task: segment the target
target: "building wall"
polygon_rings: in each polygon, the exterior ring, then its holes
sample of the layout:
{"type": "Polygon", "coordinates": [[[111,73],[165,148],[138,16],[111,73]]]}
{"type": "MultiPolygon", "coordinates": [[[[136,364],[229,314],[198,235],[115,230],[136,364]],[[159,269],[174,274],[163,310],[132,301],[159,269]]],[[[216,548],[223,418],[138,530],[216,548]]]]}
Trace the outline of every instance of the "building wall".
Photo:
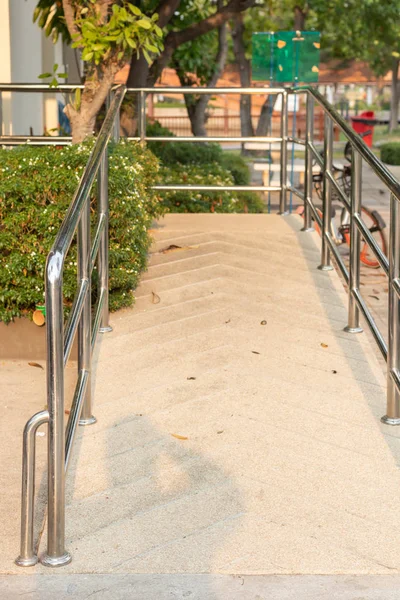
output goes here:
{"type": "MultiPolygon", "coordinates": [[[[10,35],[11,49],[11,83],[40,83],[38,77],[42,72],[42,33],[39,27],[32,20],[33,13],[37,3],[36,0],[9,0],[10,35]]],[[[16,135],[22,134],[33,135],[42,135],[44,130],[43,115],[43,99],[42,94],[32,93],[12,93],[12,133],[16,135]]]]}
{"type": "MultiPolygon", "coordinates": [[[[38,0],[0,0],[0,83],[43,83],[37,78],[41,73],[52,70],[54,64],[58,63],[60,72],[64,72],[63,61],[63,53],[61,41],[54,45],[44,35],[42,31],[31,19],[38,0]]],[[[56,94],[47,95],[39,93],[1,93],[1,130],[3,134],[24,135],[42,135],[46,131],[58,127],[58,119],[57,98],[56,94]]]]}
{"type": "MultiPolygon", "coordinates": [[[[10,33],[9,10],[9,0],[0,0],[0,50],[1,54],[0,67],[0,82],[11,83],[11,50],[10,33]]],[[[12,117],[11,108],[11,94],[7,93],[0,94],[0,121],[3,125],[0,132],[3,134],[11,134],[11,121],[12,117]]]]}

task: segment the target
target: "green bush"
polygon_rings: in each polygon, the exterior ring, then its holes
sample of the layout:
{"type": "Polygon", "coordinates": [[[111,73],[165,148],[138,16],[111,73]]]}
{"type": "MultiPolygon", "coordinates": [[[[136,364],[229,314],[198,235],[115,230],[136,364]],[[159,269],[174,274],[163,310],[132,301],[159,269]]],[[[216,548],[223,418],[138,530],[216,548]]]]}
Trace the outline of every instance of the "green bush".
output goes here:
{"type": "MultiPolygon", "coordinates": [[[[44,299],[44,275],[46,258],[75,191],[93,145],[93,141],[82,144],[63,148],[22,146],[14,150],[0,149],[0,320],[6,322],[20,316],[30,314],[44,299]]],[[[123,142],[110,148],[109,171],[110,224],[110,306],[112,310],[131,305],[134,299],[131,292],[137,284],[140,273],[145,267],[150,240],[148,230],[152,222],[162,211],[159,199],[150,189],[156,177],[158,166],[156,158],[146,149],[137,144],[123,142]]],[[[66,259],[63,291],[66,310],[70,306],[76,289],[76,244],[74,241],[66,259]]],[[[95,209],[96,191],[95,185],[91,195],[91,204],[95,209]]],[[[96,277],[94,272],[94,291],[96,277]]]]}
{"type": "MultiPolygon", "coordinates": [[[[240,192],[220,191],[216,192],[198,191],[181,191],[162,192],[164,206],[169,212],[192,213],[212,212],[229,213],[240,213],[244,212],[257,213],[263,212],[264,206],[262,201],[256,193],[248,192],[240,192]]],[[[200,165],[184,165],[164,166],[160,168],[159,179],[166,185],[179,184],[233,186],[235,182],[233,175],[219,163],[208,163],[200,165]]]]}
{"type": "Polygon", "coordinates": [[[250,173],[249,168],[244,158],[240,154],[236,154],[232,152],[223,152],[221,159],[221,163],[224,168],[231,172],[234,180],[235,185],[250,185],[250,173]]]}
{"type": "MultiPolygon", "coordinates": [[[[178,163],[186,165],[189,164],[202,164],[221,161],[222,149],[219,144],[206,142],[171,142],[148,142],[148,147],[164,165],[174,165],[178,163]]],[[[156,120],[154,123],[147,126],[146,135],[153,137],[176,137],[169,129],[164,127],[156,120]]]]}
{"type": "MultiPolygon", "coordinates": [[[[250,172],[247,164],[241,155],[230,152],[224,152],[219,144],[214,143],[180,142],[148,142],[148,147],[160,160],[162,167],[159,173],[158,182],[163,185],[182,184],[215,185],[250,185],[250,172]]],[[[228,192],[178,191],[176,192],[161,192],[166,208],[171,212],[243,212],[260,213],[264,211],[264,203],[256,192],[228,192]]],[[[148,125],[147,132],[148,136],[162,136],[175,137],[173,133],[157,121],[152,124],[148,125]]]]}
{"type": "Polygon", "coordinates": [[[389,142],[391,143],[386,143],[381,146],[381,160],[385,163],[391,165],[400,165],[400,142],[389,142]]]}

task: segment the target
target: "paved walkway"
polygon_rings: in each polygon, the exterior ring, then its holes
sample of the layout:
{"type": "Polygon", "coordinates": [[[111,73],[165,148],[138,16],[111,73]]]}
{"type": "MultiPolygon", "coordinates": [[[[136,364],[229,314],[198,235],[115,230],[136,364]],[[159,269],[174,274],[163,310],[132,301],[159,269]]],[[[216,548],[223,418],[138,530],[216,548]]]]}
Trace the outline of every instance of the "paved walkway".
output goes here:
{"type": "MultiPolygon", "coordinates": [[[[114,332],[103,337],[97,359],[94,392],[97,424],[81,430],[68,474],[67,544],[74,561],[52,576],[92,573],[120,575],[149,574],[177,574],[209,574],[199,595],[195,576],[173,595],[146,592],[142,598],[264,598],[259,591],[241,595],[219,592],[213,575],[400,575],[400,452],[399,429],[381,426],[379,418],[385,411],[385,379],[367,335],[346,335],[346,296],[336,272],[319,272],[319,237],[299,232],[300,222],[296,215],[169,215],[157,227],[149,269],[137,291],[137,307],[113,315],[114,332]]],[[[20,438],[24,419],[44,405],[44,397],[37,394],[44,371],[9,362],[2,398],[12,395],[15,418],[11,427],[1,418],[2,478],[9,483],[0,508],[6,539],[0,559],[1,573],[30,574],[29,583],[39,589],[48,570],[40,565],[28,571],[16,568],[12,562],[18,551],[20,438]],[[30,407],[18,406],[30,384],[30,407]]],[[[394,598],[389,589],[385,596],[368,594],[380,589],[380,583],[351,588],[354,594],[340,598],[394,598]]],[[[267,598],[335,598],[333,583],[326,594],[282,595],[267,598]]],[[[19,577],[0,580],[5,590],[20,589],[19,577]]],[[[144,579],[144,585],[159,584],[159,578],[144,579]]],[[[314,586],[323,585],[311,577],[314,586]]]]}

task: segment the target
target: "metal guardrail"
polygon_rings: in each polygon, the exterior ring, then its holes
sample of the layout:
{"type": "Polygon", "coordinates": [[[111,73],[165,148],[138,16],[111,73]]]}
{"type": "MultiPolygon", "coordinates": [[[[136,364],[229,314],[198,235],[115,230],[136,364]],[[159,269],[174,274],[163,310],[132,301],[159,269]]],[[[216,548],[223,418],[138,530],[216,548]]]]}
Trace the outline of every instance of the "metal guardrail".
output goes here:
{"type": "Polygon", "coordinates": [[[371,151],[340,115],[317,90],[307,86],[294,89],[290,93],[307,94],[306,174],[304,194],[295,188],[291,190],[303,200],[305,209],[305,231],[310,230],[312,217],[319,223],[322,233],[321,270],[331,270],[330,260],[333,256],[348,286],[349,294],[348,323],[344,330],[350,333],[362,332],[359,321],[359,312],[363,315],[380,351],[387,362],[387,413],[381,419],[383,423],[390,425],[400,425],[400,208],[400,184],[385,166],[371,151]],[[362,219],[361,213],[362,197],[362,160],[368,164],[390,192],[390,212],[389,257],[385,256],[362,219]],[[388,344],[379,329],[361,293],[360,286],[360,254],[361,238],[369,246],[389,280],[388,293],[388,344]],[[333,123],[339,127],[351,144],[352,152],[351,197],[347,198],[337,184],[334,177],[332,167],[333,145],[333,123]],[[350,215],[350,258],[348,271],[332,238],[330,225],[333,187],[339,193],[350,215]],[[314,147],[312,127],[315,101],[321,106],[325,113],[325,134],[323,159],[314,147]],[[321,167],[323,175],[323,191],[322,222],[312,198],[313,183],[312,178],[312,162],[314,158],[321,167]]]}
{"type": "MultiPolygon", "coordinates": [[[[362,332],[358,315],[362,313],[387,363],[387,413],[381,420],[387,424],[400,426],[400,184],[320,93],[310,87],[290,88],[196,88],[195,94],[261,94],[282,96],[281,137],[150,137],[146,135],[146,94],[161,93],[193,94],[193,88],[151,88],[137,89],[120,87],[116,92],[76,193],[47,261],[46,276],[48,409],[38,413],[29,420],[24,431],[21,553],[16,562],[22,566],[33,566],[38,560],[34,550],[33,535],[35,436],[38,427],[44,423],[49,424],[48,467],[49,476],[48,495],[48,547],[42,563],[51,566],[65,565],[72,559],[64,547],[65,515],[65,473],[77,425],[92,423],[90,392],[90,371],[91,351],[98,331],[110,330],[108,322],[108,226],[107,145],[110,137],[119,138],[119,111],[125,92],[139,94],[138,136],[128,139],[140,141],[179,142],[250,142],[277,143],[280,147],[280,186],[257,186],[155,185],[156,190],[219,191],[269,191],[280,192],[279,213],[287,214],[287,192],[297,195],[304,204],[304,231],[313,231],[312,218],[318,223],[322,233],[321,270],[332,270],[331,257],[335,260],[349,288],[348,324],[344,329],[350,333],[362,332]],[[391,193],[389,257],[385,256],[361,218],[362,184],[362,159],[367,162],[391,193]],[[360,292],[360,252],[361,238],[368,244],[389,279],[389,324],[387,345],[360,292]],[[65,331],[63,331],[62,284],[62,269],[65,257],[76,229],[78,229],[78,265],[79,287],[65,331]],[[351,144],[353,153],[351,187],[351,198],[347,197],[334,178],[332,164],[334,123],[343,132],[351,144]],[[350,215],[350,261],[348,270],[341,257],[330,232],[330,221],[333,188],[339,194],[350,215]],[[64,396],[63,387],[64,369],[76,329],[78,329],[78,381],[68,424],[64,432],[64,396]],[[288,94],[306,94],[306,140],[288,136],[288,94]],[[305,147],[305,192],[287,183],[287,143],[297,143],[305,147]],[[89,193],[97,173],[99,183],[99,212],[97,229],[92,247],[90,243],[89,193]],[[325,114],[324,154],[322,158],[313,143],[314,104],[319,103],[325,114]],[[99,301],[93,325],[91,321],[90,278],[97,250],[100,280],[99,301]],[[323,175],[323,196],[322,217],[313,200],[313,160],[321,167],[323,175]]],[[[28,143],[36,145],[51,144],[61,145],[70,143],[71,137],[0,136],[0,144],[12,146],[28,143]]],[[[0,84],[0,93],[6,91],[55,92],[44,85],[28,84],[0,84]]],[[[78,87],[61,85],[59,90],[70,91],[78,87]]]]}
{"type": "Polygon", "coordinates": [[[60,566],[69,563],[72,557],[65,549],[65,475],[78,423],[85,426],[95,422],[91,407],[91,358],[98,331],[110,331],[108,300],[108,144],[126,89],[120,86],[116,91],[76,192],[47,259],[45,274],[45,288],[47,351],[47,409],[36,414],[28,422],[24,430],[23,441],[23,461],[20,556],[15,561],[19,566],[31,566],[37,563],[33,537],[35,462],[35,436],[38,426],[48,422],[48,475],[47,552],[41,559],[42,563],[49,566],[60,566]],[[64,329],[63,296],[63,272],[66,256],[76,232],[78,245],[78,287],[67,323],[64,329]],[[78,335],[78,379],[66,429],[64,421],[64,368],[69,356],[76,331],[78,335]],[[98,210],[96,231],[91,244],[90,217],[90,192],[97,176],[98,185],[98,210]],[[98,300],[92,325],[91,278],[97,255],[98,269],[98,300]]]}

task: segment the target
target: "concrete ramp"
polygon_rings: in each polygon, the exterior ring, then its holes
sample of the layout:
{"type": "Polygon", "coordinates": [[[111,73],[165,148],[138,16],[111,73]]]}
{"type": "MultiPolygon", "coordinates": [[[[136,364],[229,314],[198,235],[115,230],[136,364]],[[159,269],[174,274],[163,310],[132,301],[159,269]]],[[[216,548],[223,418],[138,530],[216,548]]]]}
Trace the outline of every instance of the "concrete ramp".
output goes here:
{"type": "MultiPolygon", "coordinates": [[[[337,273],[317,271],[320,251],[317,234],[300,232],[301,223],[297,216],[193,214],[167,216],[155,227],[151,261],[138,289],[135,308],[112,315],[113,333],[103,336],[96,361],[94,390],[96,425],[80,430],[68,475],[67,547],[74,557],[72,563],[62,569],[63,576],[75,573],[277,575],[392,575],[400,572],[400,473],[397,465],[399,430],[381,427],[378,419],[385,411],[385,378],[367,334],[354,336],[343,332],[347,315],[346,295],[337,273]]],[[[206,579],[203,598],[239,597],[219,594],[212,578],[206,579]]],[[[3,572],[22,573],[12,563],[15,554],[2,564],[3,572]]],[[[49,573],[40,565],[29,572],[49,573]]],[[[13,517],[18,527],[18,509],[13,517]]]]}

